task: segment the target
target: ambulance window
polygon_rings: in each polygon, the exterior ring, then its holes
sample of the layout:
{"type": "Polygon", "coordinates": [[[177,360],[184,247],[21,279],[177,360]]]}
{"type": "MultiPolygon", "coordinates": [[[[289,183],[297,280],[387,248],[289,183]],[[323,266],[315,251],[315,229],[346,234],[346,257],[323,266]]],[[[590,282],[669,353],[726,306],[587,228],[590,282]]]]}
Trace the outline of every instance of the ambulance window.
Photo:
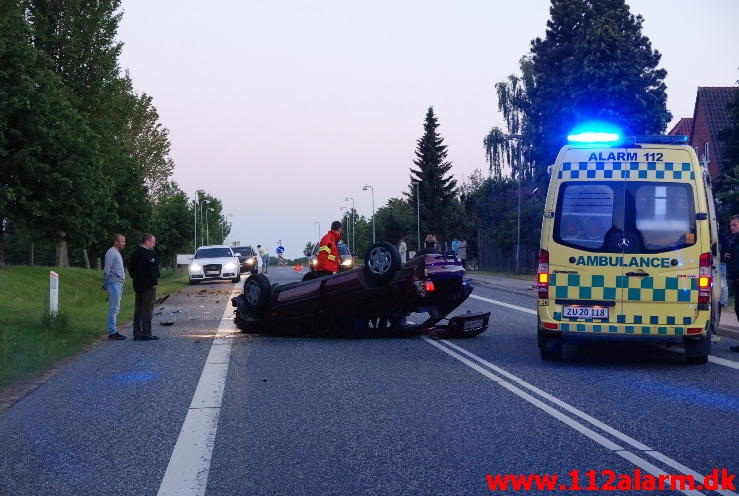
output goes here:
{"type": "Polygon", "coordinates": [[[560,195],[560,201],[555,224],[555,241],[570,246],[593,251],[602,248],[606,233],[612,228],[614,220],[614,205],[615,193],[614,188],[619,186],[615,184],[592,183],[580,184],[571,184],[563,183],[560,195]]]}
{"type": "Polygon", "coordinates": [[[635,225],[641,236],[644,251],[667,251],[685,247],[694,244],[696,240],[695,214],[692,189],[689,184],[671,183],[639,183],[630,185],[633,192],[635,211],[635,225]]]}

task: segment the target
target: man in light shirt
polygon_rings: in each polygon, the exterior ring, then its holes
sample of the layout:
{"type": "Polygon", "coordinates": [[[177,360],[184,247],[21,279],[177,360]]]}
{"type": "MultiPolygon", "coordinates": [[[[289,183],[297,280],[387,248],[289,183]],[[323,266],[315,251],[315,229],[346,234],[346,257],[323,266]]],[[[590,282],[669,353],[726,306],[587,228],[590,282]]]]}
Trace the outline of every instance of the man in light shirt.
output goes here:
{"type": "Polygon", "coordinates": [[[125,247],[126,241],[125,237],[121,234],[113,234],[113,245],[106,253],[104,259],[104,265],[102,289],[108,292],[109,307],[108,320],[108,339],[113,340],[125,340],[126,336],[120,334],[117,330],[116,318],[119,311],[123,288],[125,281],[125,273],[121,251],[125,247]]]}

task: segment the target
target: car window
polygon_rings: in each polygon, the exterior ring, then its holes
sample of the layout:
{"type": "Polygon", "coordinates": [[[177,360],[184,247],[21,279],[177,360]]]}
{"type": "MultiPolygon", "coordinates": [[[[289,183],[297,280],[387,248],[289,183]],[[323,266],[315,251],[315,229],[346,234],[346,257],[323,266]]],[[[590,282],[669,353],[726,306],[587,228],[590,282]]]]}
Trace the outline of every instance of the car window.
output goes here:
{"type": "Polygon", "coordinates": [[[598,183],[562,183],[555,217],[554,238],[557,243],[592,252],[617,252],[616,244],[619,237],[626,235],[636,243],[636,253],[656,253],[680,249],[696,243],[696,229],[693,190],[690,184],[682,183],[627,181],[613,181],[598,183]]]}
{"type": "Polygon", "coordinates": [[[645,249],[651,251],[664,251],[687,246],[694,244],[696,239],[695,212],[691,185],[682,183],[655,183],[651,184],[639,184],[629,190],[634,199],[635,215],[635,226],[640,234],[645,249]]]}
{"type": "Polygon", "coordinates": [[[338,248],[340,256],[346,256],[350,255],[349,249],[347,245],[344,243],[338,243],[338,248]]]}
{"type": "Polygon", "coordinates": [[[242,257],[245,256],[249,256],[254,255],[254,251],[252,247],[248,246],[244,247],[233,247],[232,249],[234,253],[240,253],[242,257]]]}
{"type": "Polygon", "coordinates": [[[616,190],[621,183],[607,184],[572,184],[564,183],[560,191],[560,199],[557,218],[558,222],[555,222],[555,240],[567,245],[588,250],[596,250],[603,246],[606,234],[613,224],[613,220],[616,190]]]}
{"type": "Polygon", "coordinates": [[[197,250],[195,257],[196,259],[211,258],[215,258],[232,257],[233,255],[229,248],[206,248],[197,250]]]}

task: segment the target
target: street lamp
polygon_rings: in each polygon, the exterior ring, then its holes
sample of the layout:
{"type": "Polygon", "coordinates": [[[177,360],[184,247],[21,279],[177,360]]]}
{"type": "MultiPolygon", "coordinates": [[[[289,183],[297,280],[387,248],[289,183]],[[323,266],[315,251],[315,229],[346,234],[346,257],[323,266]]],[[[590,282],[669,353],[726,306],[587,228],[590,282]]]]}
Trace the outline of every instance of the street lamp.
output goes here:
{"type": "MultiPolygon", "coordinates": [[[[349,240],[349,238],[351,231],[351,225],[348,220],[349,212],[349,208],[345,206],[341,206],[343,207],[340,207],[340,211],[344,211],[345,212],[342,216],[342,221],[344,225],[346,225],[347,236],[347,240],[349,240]]],[[[349,249],[351,253],[351,246],[349,246],[349,249]]]]}
{"type": "Polygon", "coordinates": [[[194,241],[193,254],[197,249],[197,214],[198,208],[197,191],[194,203],[194,241]]]}
{"type": "MultiPolygon", "coordinates": [[[[209,204],[211,200],[206,199],[202,199],[199,203],[200,207],[200,216],[201,226],[201,230],[202,232],[203,220],[203,203],[209,204]]],[[[203,237],[201,231],[201,243],[203,237]]]]}
{"type": "Polygon", "coordinates": [[[345,202],[351,200],[352,204],[351,222],[352,234],[352,240],[350,248],[350,252],[353,253],[351,249],[355,249],[355,205],[353,197],[348,197],[344,200],[345,202]]]}
{"type": "Polygon", "coordinates": [[[376,241],[375,228],[375,220],[374,199],[374,190],[372,186],[370,185],[365,185],[362,189],[364,192],[368,189],[372,190],[371,191],[372,205],[372,231],[373,245],[376,241]]]}
{"type": "Polygon", "coordinates": [[[206,245],[210,244],[209,243],[209,234],[208,215],[208,211],[214,211],[214,209],[212,208],[207,208],[205,211],[205,217],[206,237],[206,245]]]}
{"type": "Polygon", "coordinates": [[[420,252],[421,249],[420,232],[420,181],[412,181],[412,184],[415,184],[416,188],[417,198],[417,241],[418,251],[420,252]]]}

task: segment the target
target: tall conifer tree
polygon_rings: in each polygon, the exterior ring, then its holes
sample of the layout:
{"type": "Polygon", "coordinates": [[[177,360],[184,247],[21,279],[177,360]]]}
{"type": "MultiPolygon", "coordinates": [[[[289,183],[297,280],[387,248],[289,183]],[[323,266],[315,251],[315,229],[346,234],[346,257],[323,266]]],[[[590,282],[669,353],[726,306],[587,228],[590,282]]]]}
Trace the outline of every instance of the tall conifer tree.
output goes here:
{"type": "Polygon", "coordinates": [[[416,211],[416,188],[413,182],[419,182],[421,227],[423,232],[445,236],[449,234],[450,213],[455,199],[457,183],[449,173],[452,166],[451,162],[447,161],[447,147],[437,130],[439,126],[433,107],[429,107],[426,114],[424,125],[424,133],[417,143],[414,164],[418,169],[411,169],[411,184],[408,197],[412,209],[416,211]]]}

